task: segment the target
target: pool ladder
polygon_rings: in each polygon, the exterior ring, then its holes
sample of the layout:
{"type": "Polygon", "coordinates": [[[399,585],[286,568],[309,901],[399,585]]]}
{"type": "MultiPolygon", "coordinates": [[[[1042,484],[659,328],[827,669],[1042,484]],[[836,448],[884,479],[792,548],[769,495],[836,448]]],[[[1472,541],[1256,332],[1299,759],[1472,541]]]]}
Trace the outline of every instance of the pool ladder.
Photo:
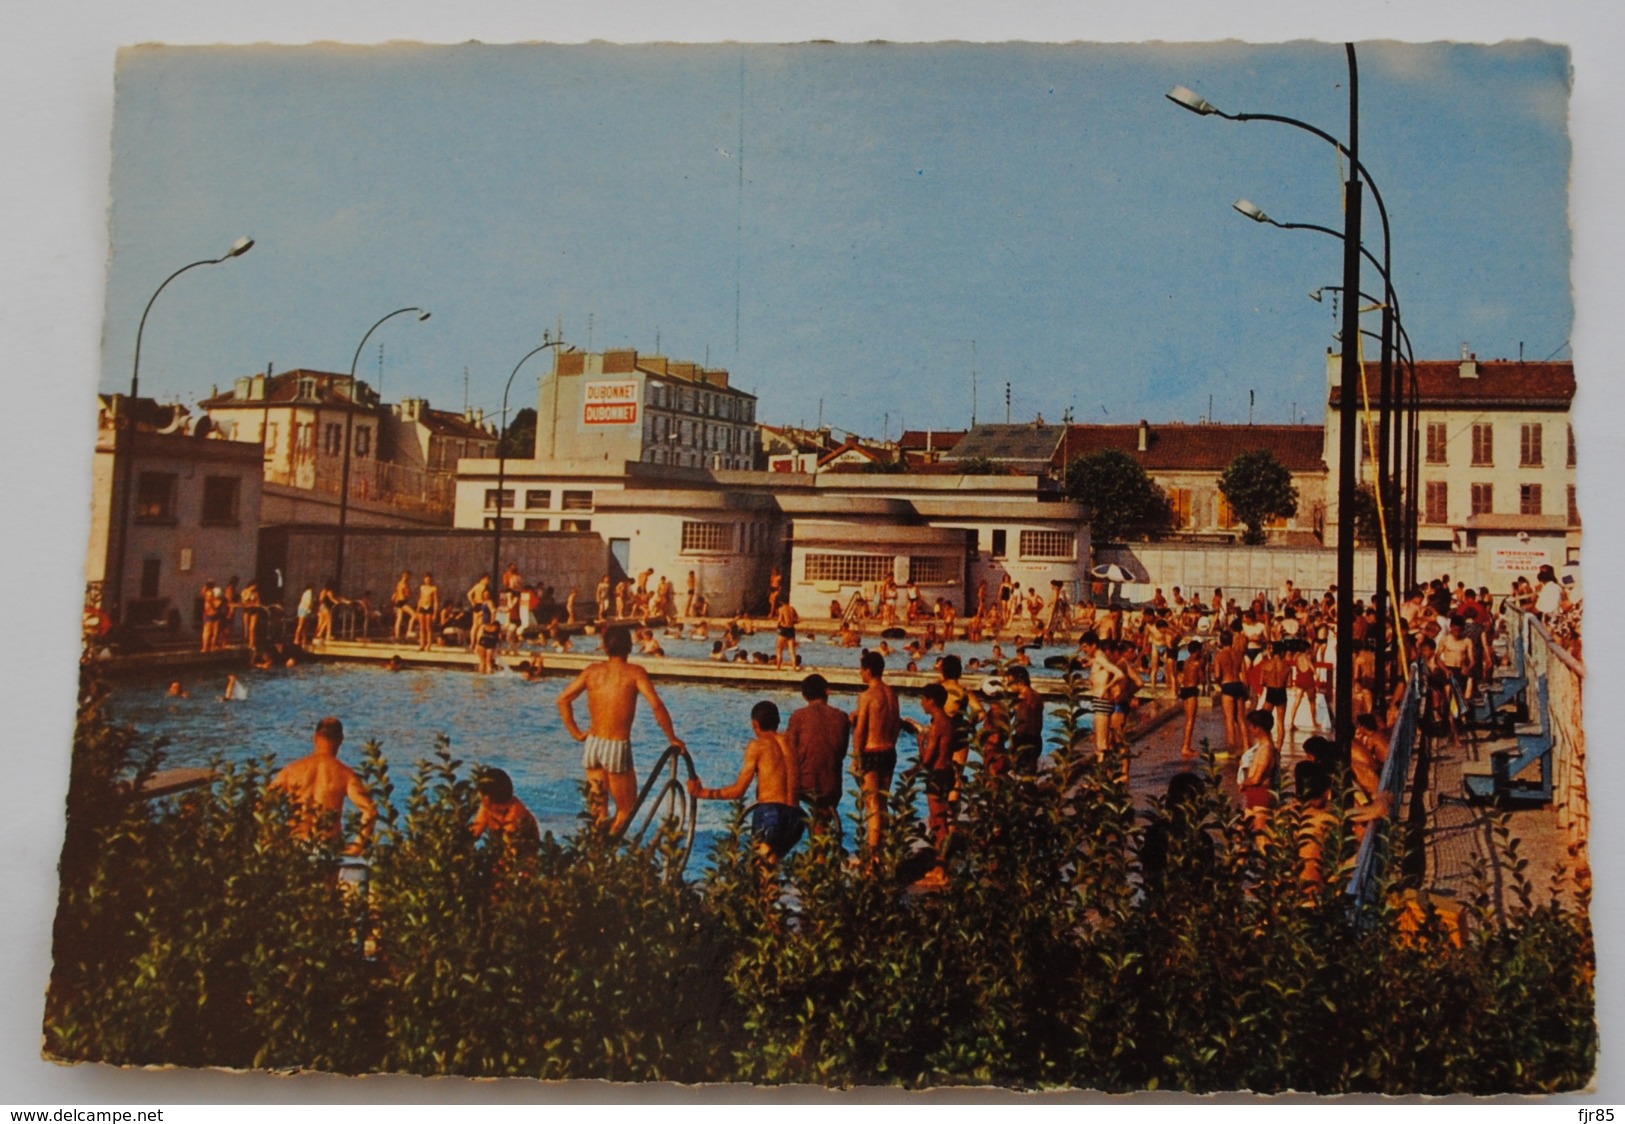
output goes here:
{"type": "Polygon", "coordinates": [[[651,829],[673,821],[683,844],[670,873],[674,878],[682,875],[693,849],[696,833],[698,800],[688,792],[687,781],[698,777],[692,758],[684,746],[670,745],[663,753],[645,780],[621,837],[635,847],[642,846],[651,829]]]}

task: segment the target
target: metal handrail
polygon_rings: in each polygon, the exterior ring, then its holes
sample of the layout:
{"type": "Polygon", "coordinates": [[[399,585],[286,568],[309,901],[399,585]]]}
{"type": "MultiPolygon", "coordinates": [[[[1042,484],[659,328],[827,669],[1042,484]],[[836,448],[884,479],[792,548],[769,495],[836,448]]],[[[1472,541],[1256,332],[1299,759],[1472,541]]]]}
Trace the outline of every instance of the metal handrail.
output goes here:
{"type": "Polygon", "coordinates": [[[679,779],[679,764],[686,768],[687,780],[697,779],[697,773],[691,756],[684,747],[674,744],[667,747],[647,776],[619,838],[627,838],[629,829],[642,818],[628,840],[633,847],[642,846],[646,836],[663,809],[667,811],[661,822],[675,820],[683,834],[683,849],[676,863],[675,874],[682,875],[694,847],[697,825],[697,799],[689,793],[686,780],[679,779]],[[654,801],[648,800],[652,792],[657,792],[654,801]]]}
{"type": "Polygon", "coordinates": [[[1378,886],[1389,855],[1387,845],[1388,830],[1397,819],[1418,738],[1423,682],[1422,668],[1419,661],[1414,663],[1390,741],[1389,750],[1380,779],[1379,792],[1390,796],[1389,813],[1380,821],[1372,821],[1361,843],[1347,891],[1355,906],[1367,905],[1378,886]]]}

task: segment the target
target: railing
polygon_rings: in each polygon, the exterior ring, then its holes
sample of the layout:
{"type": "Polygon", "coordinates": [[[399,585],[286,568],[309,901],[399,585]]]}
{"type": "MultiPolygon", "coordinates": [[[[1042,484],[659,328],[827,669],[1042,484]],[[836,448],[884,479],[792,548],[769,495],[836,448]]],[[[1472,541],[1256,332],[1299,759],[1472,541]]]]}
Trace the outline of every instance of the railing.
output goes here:
{"type": "Polygon", "coordinates": [[[1582,718],[1585,666],[1553,639],[1545,624],[1534,615],[1507,604],[1503,607],[1510,643],[1521,644],[1529,683],[1544,676],[1548,689],[1548,713],[1546,717],[1553,739],[1553,782],[1552,805],[1559,826],[1581,869],[1590,869],[1587,854],[1589,835],[1589,798],[1585,768],[1586,746],[1582,718]]]}
{"type": "Polygon", "coordinates": [[[671,745],[662,754],[646,779],[621,836],[635,846],[642,846],[651,829],[673,822],[683,846],[667,876],[673,878],[682,877],[694,845],[697,823],[697,800],[688,791],[687,780],[697,779],[697,773],[688,751],[679,745],[671,745]],[[686,779],[680,778],[681,770],[686,770],[686,779]]]}
{"type": "Polygon", "coordinates": [[[1371,794],[1374,800],[1387,798],[1387,810],[1383,816],[1370,822],[1357,854],[1354,872],[1346,892],[1357,906],[1367,904],[1382,886],[1384,873],[1393,849],[1391,845],[1413,760],[1417,750],[1421,726],[1421,705],[1424,694],[1423,670],[1419,661],[1413,667],[1390,740],[1388,755],[1381,774],[1378,792],[1371,794]]]}
{"type": "MultiPolygon", "coordinates": [[[[351,458],[348,492],[351,502],[375,503],[439,514],[451,513],[455,500],[455,476],[451,473],[430,471],[368,458],[351,458]]],[[[301,489],[337,499],[340,493],[343,474],[342,458],[337,455],[318,453],[299,457],[286,469],[266,467],[264,477],[266,483],[301,489]]]]}

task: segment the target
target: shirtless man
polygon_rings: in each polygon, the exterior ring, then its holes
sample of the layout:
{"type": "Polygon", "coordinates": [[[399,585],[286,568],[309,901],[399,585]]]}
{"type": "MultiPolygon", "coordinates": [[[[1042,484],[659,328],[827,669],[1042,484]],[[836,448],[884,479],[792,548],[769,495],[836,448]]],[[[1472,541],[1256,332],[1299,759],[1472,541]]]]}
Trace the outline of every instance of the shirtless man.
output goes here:
{"type": "Polygon", "coordinates": [[[775,653],[775,667],[783,669],[785,652],[788,651],[792,668],[796,666],[796,651],[797,647],[796,626],[800,616],[788,601],[777,609],[775,616],[778,631],[775,653]]]}
{"type": "Polygon", "coordinates": [[[589,787],[589,808],[598,824],[609,818],[606,797],[614,803],[615,813],[610,831],[619,834],[630,819],[637,792],[630,736],[639,694],[648,700],[655,719],[671,745],[687,748],[674,732],[669,713],[644,669],[627,661],[631,648],[631,631],[620,625],[605,630],[602,643],[608,660],[585,668],[560,696],[557,704],[567,730],[576,741],[585,743],[583,762],[589,787]],[[582,732],[574,715],[574,699],[586,693],[591,727],[582,732]]]}
{"type": "Polygon", "coordinates": [[[346,797],[356,806],[362,817],[357,839],[342,852],[348,855],[361,854],[370,838],[376,817],[376,807],[359,775],[339,760],[337,755],[345,737],[342,723],[337,717],[325,717],[315,727],[312,753],[289,764],[276,775],[270,787],[287,793],[295,813],[289,824],[295,838],[308,840],[322,835],[335,847],[343,842],[342,811],[346,797]]]}
{"type": "Polygon", "coordinates": [[[1122,670],[1107,657],[1101,647],[1101,639],[1094,631],[1085,633],[1081,641],[1081,653],[1089,672],[1090,682],[1091,708],[1093,716],[1094,737],[1097,753],[1103,753],[1109,748],[1114,707],[1113,687],[1124,678],[1122,670]]]}
{"type": "Polygon", "coordinates": [[[860,658],[860,674],[865,690],[860,696],[853,727],[853,774],[861,781],[867,825],[867,841],[871,862],[876,861],[885,825],[886,805],[897,760],[896,746],[901,726],[900,708],[896,694],[883,680],[885,660],[878,652],[865,651],[860,658]]]}
{"type": "Polygon", "coordinates": [[[733,784],[723,788],[709,789],[703,787],[698,776],[688,781],[689,793],[697,799],[735,800],[743,796],[753,779],[756,785],[757,802],[752,812],[751,832],[754,845],[760,856],[770,864],[778,862],[800,839],[806,825],[806,815],[797,803],[797,771],[792,753],[783,736],[779,734],[780,712],[774,703],[766,700],[756,703],[751,712],[752,739],[747,745],[740,773],[733,784]]]}
{"type": "Polygon", "coordinates": [[[769,583],[769,594],[768,607],[769,615],[776,615],[779,600],[782,595],[783,577],[780,568],[776,566],[772,568],[769,583]]]}
{"type": "Polygon", "coordinates": [[[393,631],[395,642],[401,642],[413,621],[412,596],[409,571],[403,571],[393,590],[391,601],[395,614],[393,631]]]}
{"type": "Polygon", "coordinates": [[[440,612],[440,600],[439,591],[432,578],[432,574],[425,572],[418,592],[416,612],[419,629],[419,651],[430,651],[436,625],[440,612]]]}
{"type": "Polygon", "coordinates": [[[851,736],[851,719],[845,712],[828,704],[828,682],[822,675],[811,674],[802,681],[801,693],[806,705],[791,713],[785,736],[796,764],[798,797],[810,808],[815,829],[828,826],[836,816],[842,793],[841,773],[851,736]]]}
{"type": "Polygon", "coordinates": [[[1023,773],[1035,772],[1042,752],[1044,712],[1043,700],[1031,686],[1030,675],[1025,667],[1016,666],[1009,669],[1006,676],[1012,690],[1011,735],[1011,747],[1016,769],[1023,773]]]}

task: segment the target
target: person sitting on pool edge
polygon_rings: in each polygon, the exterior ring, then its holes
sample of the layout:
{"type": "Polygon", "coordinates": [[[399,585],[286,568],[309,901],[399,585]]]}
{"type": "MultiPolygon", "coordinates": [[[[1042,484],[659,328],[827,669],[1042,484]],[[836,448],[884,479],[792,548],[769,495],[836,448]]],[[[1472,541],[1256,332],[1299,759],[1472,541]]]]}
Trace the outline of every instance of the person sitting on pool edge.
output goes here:
{"type": "Polygon", "coordinates": [[[688,785],[691,795],[698,799],[736,800],[744,795],[754,778],[758,803],[752,812],[751,833],[756,850],[771,863],[775,863],[799,842],[805,827],[805,814],[796,802],[796,770],[790,748],[779,733],[780,711],[774,703],[766,700],[756,703],[751,712],[753,738],[746,747],[741,771],[733,784],[723,788],[709,789],[703,787],[698,777],[691,778],[688,785]]]}

